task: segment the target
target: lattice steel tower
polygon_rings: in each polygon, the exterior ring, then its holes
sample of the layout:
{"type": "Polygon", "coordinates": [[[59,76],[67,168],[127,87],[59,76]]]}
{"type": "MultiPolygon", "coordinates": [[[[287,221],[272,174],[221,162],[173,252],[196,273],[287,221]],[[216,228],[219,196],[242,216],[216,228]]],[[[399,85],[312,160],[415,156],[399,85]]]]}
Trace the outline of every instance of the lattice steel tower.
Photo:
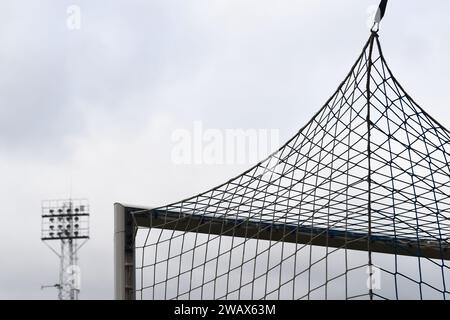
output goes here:
{"type": "Polygon", "coordinates": [[[77,300],[80,289],[80,269],[77,264],[78,260],[77,254],[79,249],[86,243],[89,238],[89,205],[87,200],[79,199],[70,199],[68,200],[47,200],[42,202],[42,217],[41,240],[60,258],[59,283],[52,286],[58,288],[58,298],[61,300],[77,300]],[[60,242],[60,247],[59,252],[57,246],[51,246],[56,242],[60,242]]]}

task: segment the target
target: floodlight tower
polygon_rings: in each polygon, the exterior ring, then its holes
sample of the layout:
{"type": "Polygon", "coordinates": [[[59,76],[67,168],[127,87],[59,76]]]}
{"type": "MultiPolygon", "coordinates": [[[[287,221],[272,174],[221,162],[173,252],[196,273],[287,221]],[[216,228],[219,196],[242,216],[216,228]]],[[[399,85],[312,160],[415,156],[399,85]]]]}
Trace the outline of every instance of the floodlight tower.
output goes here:
{"type": "Polygon", "coordinates": [[[80,270],[77,264],[77,254],[79,249],[86,243],[89,238],[89,205],[87,200],[81,199],[70,199],[68,200],[47,200],[42,202],[42,216],[41,239],[60,259],[59,279],[59,283],[53,286],[58,289],[58,298],[61,300],[77,300],[80,289],[80,270]],[[60,242],[60,246],[59,250],[52,245],[56,242],[60,242]]]}

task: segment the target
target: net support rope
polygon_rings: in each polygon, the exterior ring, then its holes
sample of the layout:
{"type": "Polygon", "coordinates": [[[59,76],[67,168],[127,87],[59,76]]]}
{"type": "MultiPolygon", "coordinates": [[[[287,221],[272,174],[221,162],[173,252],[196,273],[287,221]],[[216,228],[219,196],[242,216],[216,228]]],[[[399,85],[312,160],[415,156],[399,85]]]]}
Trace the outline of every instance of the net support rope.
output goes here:
{"type": "Polygon", "coordinates": [[[133,214],[136,231],[134,247],[136,254],[136,297],[140,299],[449,299],[449,294],[450,174],[449,155],[450,132],[429,115],[405,92],[388,67],[382,52],[378,34],[374,30],[348,75],[328,101],[300,131],[276,152],[246,172],[213,189],[177,203],[149,210],[136,210],[133,214]]]}

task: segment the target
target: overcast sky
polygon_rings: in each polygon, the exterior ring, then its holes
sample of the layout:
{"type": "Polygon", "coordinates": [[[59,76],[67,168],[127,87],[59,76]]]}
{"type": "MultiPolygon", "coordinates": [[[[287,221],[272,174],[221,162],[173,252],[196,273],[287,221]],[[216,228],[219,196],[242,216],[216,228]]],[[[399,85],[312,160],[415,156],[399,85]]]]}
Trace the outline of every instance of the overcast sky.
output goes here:
{"type": "MultiPolygon", "coordinates": [[[[347,74],[370,34],[366,24],[370,6],[378,5],[376,0],[159,0],[36,1],[4,0],[0,2],[0,198],[2,205],[0,216],[0,299],[56,299],[55,289],[40,290],[41,284],[55,284],[58,280],[58,258],[40,242],[40,200],[72,197],[89,199],[91,206],[91,239],[79,253],[82,276],[81,299],[113,298],[113,202],[123,202],[146,206],[158,206],[196,194],[227,180],[244,170],[249,165],[176,165],[171,161],[172,133],[179,128],[192,130],[194,121],[201,121],[205,128],[224,129],[280,129],[280,143],[295,134],[325,102],[347,74]],[[79,6],[81,15],[80,29],[71,30],[67,24],[69,5],[79,6]]],[[[450,41],[449,0],[390,0],[380,37],[388,63],[399,81],[416,101],[445,126],[450,128],[450,61],[450,41]]]]}

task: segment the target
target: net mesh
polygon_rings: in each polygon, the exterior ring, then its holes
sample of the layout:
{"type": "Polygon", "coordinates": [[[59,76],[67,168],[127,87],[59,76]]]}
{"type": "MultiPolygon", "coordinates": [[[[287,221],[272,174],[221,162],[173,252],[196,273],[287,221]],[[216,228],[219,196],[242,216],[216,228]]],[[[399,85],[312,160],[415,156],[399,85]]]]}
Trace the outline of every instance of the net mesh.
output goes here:
{"type": "Polygon", "coordinates": [[[312,119],[296,135],[274,154],[246,172],[218,187],[183,201],[159,208],[134,213],[137,227],[135,241],[136,263],[136,297],[140,299],[448,299],[450,280],[449,262],[450,200],[449,132],[417,105],[394,78],[383,57],[378,35],[374,31],[348,75],[334,94],[312,119]]]}

